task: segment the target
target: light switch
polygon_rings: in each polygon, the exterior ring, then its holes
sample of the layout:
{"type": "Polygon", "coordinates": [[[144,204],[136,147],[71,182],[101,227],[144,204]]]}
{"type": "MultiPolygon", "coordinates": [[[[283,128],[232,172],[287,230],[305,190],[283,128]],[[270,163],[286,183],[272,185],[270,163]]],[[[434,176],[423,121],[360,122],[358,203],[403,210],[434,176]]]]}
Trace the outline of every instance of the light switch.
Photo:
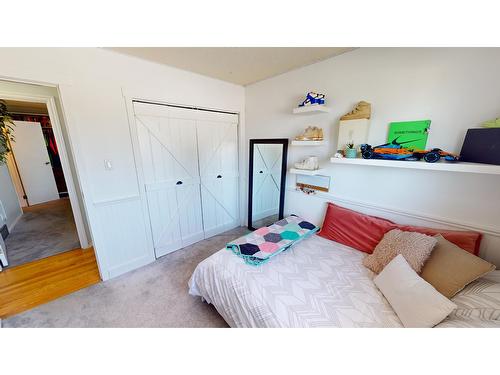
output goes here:
{"type": "Polygon", "coordinates": [[[113,165],[111,160],[106,159],[104,160],[105,170],[109,171],[113,169],[113,165]]]}

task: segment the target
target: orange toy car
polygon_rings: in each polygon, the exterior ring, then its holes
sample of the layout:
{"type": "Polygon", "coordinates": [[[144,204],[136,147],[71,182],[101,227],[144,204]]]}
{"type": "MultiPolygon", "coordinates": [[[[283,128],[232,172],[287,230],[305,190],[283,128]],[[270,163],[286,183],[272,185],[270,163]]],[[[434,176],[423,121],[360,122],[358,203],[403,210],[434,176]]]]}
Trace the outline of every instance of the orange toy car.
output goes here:
{"type": "Polygon", "coordinates": [[[401,145],[404,143],[412,142],[413,141],[402,142],[400,143],[395,140],[393,142],[373,147],[371,145],[365,144],[361,145],[361,154],[364,159],[377,159],[400,160],[412,160],[412,161],[424,159],[427,163],[433,163],[439,161],[442,156],[448,161],[458,161],[460,156],[436,148],[429,150],[422,150],[406,148],[401,145]]]}

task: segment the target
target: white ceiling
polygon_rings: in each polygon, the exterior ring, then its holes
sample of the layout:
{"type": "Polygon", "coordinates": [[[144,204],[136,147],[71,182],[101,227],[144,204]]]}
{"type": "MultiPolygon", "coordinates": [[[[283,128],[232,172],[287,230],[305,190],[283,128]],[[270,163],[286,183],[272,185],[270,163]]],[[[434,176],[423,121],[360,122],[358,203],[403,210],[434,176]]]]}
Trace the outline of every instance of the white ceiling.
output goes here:
{"type": "Polygon", "coordinates": [[[114,51],[182,69],[241,85],[248,85],[286,72],[304,66],[335,56],[354,49],[349,47],[151,47],[123,47],[119,48],[107,48],[114,51]]]}

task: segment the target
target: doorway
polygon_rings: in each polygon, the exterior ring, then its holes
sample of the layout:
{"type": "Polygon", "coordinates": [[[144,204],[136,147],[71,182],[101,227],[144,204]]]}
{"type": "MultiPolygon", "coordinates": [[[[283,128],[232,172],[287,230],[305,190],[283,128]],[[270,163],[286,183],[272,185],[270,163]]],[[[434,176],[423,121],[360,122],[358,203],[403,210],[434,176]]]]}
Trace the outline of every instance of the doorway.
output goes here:
{"type": "MultiPolygon", "coordinates": [[[[3,241],[4,255],[0,260],[3,267],[14,267],[82,247],[87,247],[88,243],[82,243],[76,219],[74,204],[67,186],[72,184],[71,173],[65,175],[68,169],[64,167],[65,148],[57,134],[59,124],[53,103],[50,98],[19,97],[0,94],[0,100],[4,102],[13,121],[12,132],[13,139],[9,143],[10,151],[7,155],[7,164],[0,167],[4,176],[1,182],[3,191],[0,197],[0,216],[1,237],[3,241]]],[[[76,214],[81,215],[77,205],[76,214]]]]}

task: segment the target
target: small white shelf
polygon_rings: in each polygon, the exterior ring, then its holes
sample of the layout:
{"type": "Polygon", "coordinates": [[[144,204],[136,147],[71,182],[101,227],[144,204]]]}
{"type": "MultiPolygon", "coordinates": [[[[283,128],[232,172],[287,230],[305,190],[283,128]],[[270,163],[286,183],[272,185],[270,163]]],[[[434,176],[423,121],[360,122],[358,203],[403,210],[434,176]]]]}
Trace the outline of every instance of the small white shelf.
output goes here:
{"type": "Polygon", "coordinates": [[[434,163],[428,163],[424,161],[402,161],[394,160],[372,159],[366,159],[358,158],[354,159],[344,158],[336,158],[332,157],[330,160],[332,164],[354,165],[397,168],[418,169],[425,170],[444,171],[470,173],[500,175],[500,166],[494,165],[476,163],[460,162],[451,162],[441,161],[434,163]]]}
{"type": "Polygon", "coordinates": [[[293,174],[308,175],[313,176],[317,175],[321,175],[325,173],[326,172],[322,169],[312,170],[304,170],[295,168],[291,168],[289,171],[289,173],[293,174]]]}
{"type": "Polygon", "coordinates": [[[320,146],[325,145],[325,141],[324,140],[320,141],[311,141],[303,140],[305,141],[296,140],[292,140],[291,145],[296,146],[320,146]]]}
{"type": "Polygon", "coordinates": [[[328,113],[330,112],[330,108],[325,106],[326,105],[309,105],[311,106],[306,106],[294,108],[293,110],[293,114],[305,114],[324,113],[328,113]]]}

